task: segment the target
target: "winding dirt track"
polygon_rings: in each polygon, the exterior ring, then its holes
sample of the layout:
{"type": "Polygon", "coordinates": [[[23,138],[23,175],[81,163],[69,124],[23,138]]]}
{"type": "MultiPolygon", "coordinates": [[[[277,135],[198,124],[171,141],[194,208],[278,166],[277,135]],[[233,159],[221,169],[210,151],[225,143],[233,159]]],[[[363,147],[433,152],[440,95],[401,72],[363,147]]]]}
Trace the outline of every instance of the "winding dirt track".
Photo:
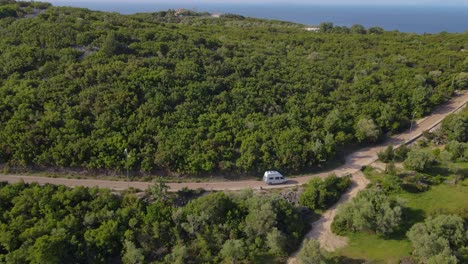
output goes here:
{"type": "MultiPolygon", "coordinates": [[[[311,238],[317,240],[322,248],[328,251],[333,251],[339,248],[347,246],[348,238],[336,235],[331,231],[331,225],[335,216],[337,212],[338,207],[342,204],[347,202],[351,199],[357,195],[357,193],[365,188],[369,182],[365,177],[361,171],[358,171],[353,174],[352,181],[352,185],[345,194],[343,194],[338,202],[324,213],[321,216],[318,220],[312,223],[312,227],[309,233],[306,235],[303,243],[307,240],[311,238]]],[[[298,253],[302,247],[302,244],[299,250],[295,251],[288,260],[287,264],[296,264],[296,257],[298,253]]]]}
{"type": "MultiPolygon", "coordinates": [[[[332,251],[347,246],[347,238],[333,234],[331,230],[331,224],[337,212],[337,208],[357,195],[357,193],[365,188],[369,182],[360,170],[356,170],[356,165],[366,163],[365,165],[372,164],[377,158],[376,154],[390,144],[397,146],[411,142],[420,137],[423,131],[431,129],[439,125],[445,116],[462,108],[468,100],[468,91],[452,100],[446,104],[439,107],[429,116],[418,121],[417,125],[412,133],[408,131],[404,133],[391,138],[380,146],[371,148],[366,151],[362,150],[354,153],[349,156],[344,166],[349,165],[349,170],[353,171],[352,184],[348,190],[335,205],[330,208],[316,221],[312,223],[311,231],[306,235],[305,240],[313,238],[320,242],[321,247],[328,251],[332,251]]],[[[287,264],[295,264],[297,255],[300,250],[299,248],[288,260],[287,264]]]]}

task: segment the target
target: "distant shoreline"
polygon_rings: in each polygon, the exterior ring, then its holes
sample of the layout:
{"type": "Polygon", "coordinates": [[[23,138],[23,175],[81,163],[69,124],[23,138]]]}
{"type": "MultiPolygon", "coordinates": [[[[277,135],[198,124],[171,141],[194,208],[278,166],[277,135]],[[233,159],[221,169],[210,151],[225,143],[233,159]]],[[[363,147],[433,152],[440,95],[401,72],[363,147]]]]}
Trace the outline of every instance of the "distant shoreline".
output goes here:
{"type": "Polygon", "coordinates": [[[424,33],[439,33],[443,31],[454,33],[462,33],[468,30],[468,6],[457,7],[449,6],[413,6],[407,5],[403,6],[391,5],[381,6],[377,5],[373,6],[317,5],[285,5],[273,4],[269,5],[239,4],[210,4],[194,3],[193,5],[177,3],[105,3],[97,1],[93,2],[86,2],[74,0],[70,1],[50,1],[56,6],[64,5],[102,11],[117,12],[124,14],[129,14],[160,11],[183,8],[201,12],[220,13],[231,13],[251,17],[288,21],[306,25],[317,25],[323,22],[332,22],[336,25],[349,27],[356,23],[368,27],[378,26],[388,30],[397,30],[403,32],[423,34],[424,33]]]}

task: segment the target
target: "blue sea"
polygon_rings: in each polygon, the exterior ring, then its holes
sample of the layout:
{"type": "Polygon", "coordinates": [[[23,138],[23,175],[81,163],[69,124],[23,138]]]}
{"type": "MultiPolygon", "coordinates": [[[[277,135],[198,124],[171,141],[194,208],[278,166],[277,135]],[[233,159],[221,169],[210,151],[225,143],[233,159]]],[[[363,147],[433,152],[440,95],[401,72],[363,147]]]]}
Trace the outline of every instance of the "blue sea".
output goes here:
{"type": "Polygon", "coordinates": [[[388,6],[378,5],[374,6],[320,5],[298,5],[276,4],[269,5],[249,4],[198,3],[189,4],[171,3],[142,3],[102,2],[98,0],[94,2],[80,1],[50,0],[55,6],[71,6],[88,8],[94,10],[117,12],[124,14],[147,12],[153,12],[171,9],[185,8],[201,12],[205,11],[213,13],[228,13],[239,14],[244,16],[289,21],[310,25],[317,25],[323,22],[332,22],[336,25],[349,27],[355,24],[360,24],[366,27],[379,26],[387,30],[397,30],[403,32],[423,33],[456,32],[468,32],[468,5],[456,6],[428,6],[422,5],[388,6]]]}

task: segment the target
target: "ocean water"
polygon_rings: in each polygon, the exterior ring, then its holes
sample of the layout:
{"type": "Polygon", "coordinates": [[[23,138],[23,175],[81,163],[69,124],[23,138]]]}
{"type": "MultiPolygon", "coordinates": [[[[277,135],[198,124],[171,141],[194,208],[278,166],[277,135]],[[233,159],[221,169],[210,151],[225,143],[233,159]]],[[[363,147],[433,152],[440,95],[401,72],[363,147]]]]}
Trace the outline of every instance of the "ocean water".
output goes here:
{"type": "Polygon", "coordinates": [[[197,11],[205,11],[215,13],[232,13],[252,17],[290,21],[310,25],[317,25],[323,22],[332,22],[337,25],[350,27],[354,24],[360,24],[366,27],[379,26],[387,30],[398,30],[402,32],[426,33],[453,32],[468,32],[468,5],[458,6],[427,6],[423,5],[391,6],[368,6],[324,5],[296,5],[276,4],[272,5],[246,4],[200,3],[187,4],[173,3],[128,3],[116,2],[112,3],[95,1],[96,2],[78,1],[51,0],[53,4],[57,6],[62,5],[88,8],[94,10],[117,12],[124,14],[129,14],[143,12],[153,12],[171,9],[185,8],[197,11]]]}

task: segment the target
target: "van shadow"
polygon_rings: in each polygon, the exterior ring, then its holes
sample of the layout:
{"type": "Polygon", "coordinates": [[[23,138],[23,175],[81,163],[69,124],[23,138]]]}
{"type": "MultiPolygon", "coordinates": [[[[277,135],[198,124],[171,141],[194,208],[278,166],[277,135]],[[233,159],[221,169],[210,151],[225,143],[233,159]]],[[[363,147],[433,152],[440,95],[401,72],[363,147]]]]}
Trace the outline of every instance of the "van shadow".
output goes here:
{"type": "Polygon", "coordinates": [[[295,185],[299,183],[298,181],[294,180],[288,180],[283,184],[288,185],[295,185]]]}

